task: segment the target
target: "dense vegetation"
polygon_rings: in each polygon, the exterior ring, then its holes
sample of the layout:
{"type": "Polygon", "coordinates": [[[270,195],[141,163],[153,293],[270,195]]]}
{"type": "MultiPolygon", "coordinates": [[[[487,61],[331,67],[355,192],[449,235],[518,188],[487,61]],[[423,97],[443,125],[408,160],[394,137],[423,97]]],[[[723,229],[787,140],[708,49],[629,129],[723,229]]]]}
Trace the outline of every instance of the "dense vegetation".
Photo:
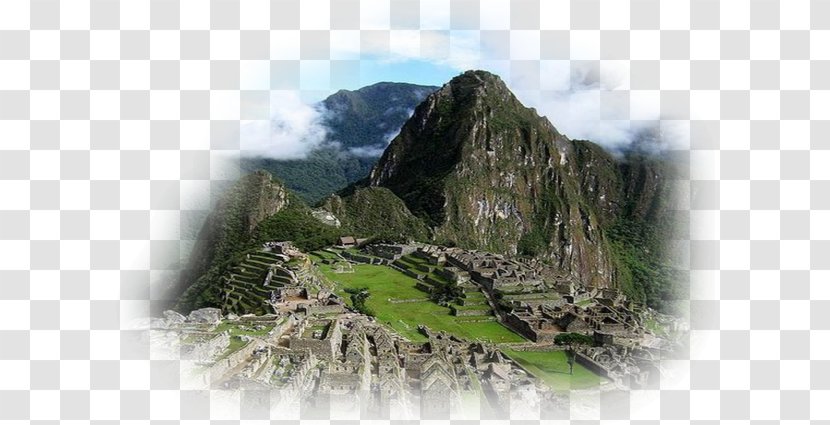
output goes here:
{"type": "Polygon", "coordinates": [[[435,302],[443,305],[447,305],[450,303],[456,303],[460,300],[464,293],[463,288],[452,282],[444,282],[439,279],[440,285],[434,285],[433,290],[430,295],[430,299],[435,302]]]}
{"type": "Polygon", "coordinates": [[[682,299],[682,294],[678,294],[680,285],[672,268],[665,257],[665,240],[658,229],[647,223],[626,219],[620,219],[610,228],[608,233],[611,241],[612,252],[617,260],[618,283],[625,294],[632,300],[646,304],[658,310],[665,311],[675,300],[682,299]]]}
{"type": "Polygon", "coordinates": [[[376,241],[390,242],[425,241],[429,239],[429,230],[426,225],[409,211],[404,203],[389,190],[385,188],[375,187],[355,188],[349,195],[339,196],[332,196],[323,203],[322,207],[336,216],[341,222],[341,232],[345,234],[350,233],[359,237],[370,238],[376,241]]]}
{"type": "Polygon", "coordinates": [[[311,252],[335,244],[341,233],[338,228],[324,224],[311,215],[311,210],[297,199],[286,208],[274,215],[269,217],[259,224],[253,233],[254,244],[261,244],[268,241],[292,241],[296,247],[305,252],[311,252]]]}
{"type": "Polygon", "coordinates": [[[650,155],[645,155],[634,151],[629,154],[621,166],[625,193],[621,212],[608,228],[607,234],[610,241],[611,252],[617,263],[617,280],[620,287],[629,298],[664,312],[670,312],[678,300],[688,299],[688,293],[684,294],[685,283],[672,265],[669,243],[677,226],[688,225],[677,221],[670,206],[671,194],[667,177],[677,172],[673,162],[650,155]]]}
{"type": "Polygon", "coordinates": [[[326,196],[336,192],[349,184],[366,176],[376,161],[378,156],[363,156],[354,154],[337,147],[324,147],[309,153],[308,158],[293,160],[278,160],[267,158],[260,158],[246,159],[241,163],[246,172],[258,169],[264,169],[283,180],[286,186],[293,191],[309,204],[314,204],[326,196]]]}
{"type": "Polygon", "coordinates": [[[594,344],[594,341],[592,337],[584,334],[576,333],[561,333],[556,335],[553,342],[557,345],[561,345],[573,347],[576,346],[590,346],[594,344]]]}

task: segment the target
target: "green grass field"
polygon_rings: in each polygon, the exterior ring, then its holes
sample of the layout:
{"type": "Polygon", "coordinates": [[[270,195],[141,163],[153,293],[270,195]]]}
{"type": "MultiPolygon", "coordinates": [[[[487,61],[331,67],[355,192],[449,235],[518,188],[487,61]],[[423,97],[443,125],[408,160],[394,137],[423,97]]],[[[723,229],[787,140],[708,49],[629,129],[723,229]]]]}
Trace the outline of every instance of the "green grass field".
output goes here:
{"type": "Polygon", "coordinates": [[[427,295],[415,287],[416,280],[389,267],[363,264],[354,265],[354,273],[337,274],[333,272],[331,266],[323,264],[316,265],[326,277],[337,284],[336,292],[348,302],[349,296],[343,291],[347,288],[368,288],[370,295],[365,304],[375,313],[379,322],[389,325],[397,332],[413,341],[426,341],[425,337],[417,331],[417,325],[423,324],[434,330],[442,330],[464,338],[494,342],[523,342],[523,338],[496,322],[467,323],[459,322],[457,317],[451,315],[450,309],[428,301],[392,304],[388,299],[414,299],[423,298],[427,295]]]}
{"type": "Polygon", "coordinates": [[[574,365],[573,375],[569,375],[569,368],[565,351],[517,351],[506,349],[501,349],[504,353],[520,364],[531,373],[541,379],[553,389],[564,391],[575,389],[584,389],[598,386],[603,379],[578,363],[574,365]]]}
{"type": "Polygon", "coordinates": [[[339,257],[335,254],[334,253],[322,250],[317,250],[319,251],[315,251],[311,252],[312,257],[317,257],[315,258],[319,260],[326,259],[338,259],[339,257]]]}

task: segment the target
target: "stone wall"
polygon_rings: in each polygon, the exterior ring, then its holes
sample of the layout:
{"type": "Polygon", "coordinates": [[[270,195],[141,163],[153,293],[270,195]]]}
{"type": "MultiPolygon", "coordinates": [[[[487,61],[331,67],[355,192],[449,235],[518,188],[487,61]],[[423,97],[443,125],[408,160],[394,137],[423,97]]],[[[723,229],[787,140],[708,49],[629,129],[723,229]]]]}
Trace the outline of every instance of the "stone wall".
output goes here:
{"type": "Polygon", "coordinates": [[[394,263],[390,263],[389,266],[398,271],[408,276],[418,280],[422,280],[425,276],[421,274],[419,274],[408,269],[400,266],[394,263]]]}
{"type": "Polygon", "coordinates": [[[453,306],[451,306],[452,313],[456,316],[462,317],[465,316],[475,316],[488,315],[492,313],[488,305],[487,309],[458,309],[453,306]]]}
{"type": "Polygon", "coordinates": [[[251,356],[251,355],[256,348],[262,344],[258,341],[254,340],[247,343],[243,348],[216,362],[208,368],[207,375],[211,384],[218,383],[221,378],[229,371],[251,356]]]}
{"type": "Polygon", "coordinates": [[[512,313],[507,315],[505,320],[506,324],[527,338],[536,342],[537,334],[536,330],[532,327],[530,323],[524,320],[512,313]]]}
{"type": "Polygon", "coordinates": [[[612,379],[609,375],[609,371],[604,367],[590,358],[581,353],[576,352],[575,361],[587,369],[591,371],[596,374],[606,378],[612,379]]]}
{"type": "Polygon", "coordinates": [[[311,305],[306,307],[307,314],[311,315],[322,314],[328,314],[343,313],[345,310],[344,306],[340,304],[332,304],[330,305],[311,305]]]}
{"type": "Polygon", "coordinates": [[[427,293],[431,293],[433,289],[433,288],[426,284],[420,281],[416,283],[416,288],[422,291],[427,293]]]}
{"type": "Polygon", "coordinates": [[[223,352],[228,346],[230,342],[230,337],[228,333],[221,333],[210,339],[196,345],[186,352],[183,351],[183,358],[200,362],[207,362],[212,360],[223,352]]]}
{"type": "Polygon", "coordinates": [[[435,279],[430,276],[425,276],[423,280],[428,283],[434,286],[439,286],[437,287],[443,286],[446,284],[435,279]]]}
{"type": "Polygon", "coordinates": [[[302,336],[306,326],[302,326],[295,335],[292,335],[289,340],[289,346],[291,350],[302,351],[311,351],[316,357],[325,358],[330,360],[334,358],[339,349],[342,342],[342,332],[340,328],[338,320],[332,320],[326,333],[323,339],[307,338],[302,336]]]}
{"type": "Polygon", "coordinates": [[[352,261],[359,263],[377,265],[386,265],[390,263],[389,260],[379,258],[375,258],[359,254],[355,254],[347,251],[342,251],[341,256],[346,259],[352,261]]]}

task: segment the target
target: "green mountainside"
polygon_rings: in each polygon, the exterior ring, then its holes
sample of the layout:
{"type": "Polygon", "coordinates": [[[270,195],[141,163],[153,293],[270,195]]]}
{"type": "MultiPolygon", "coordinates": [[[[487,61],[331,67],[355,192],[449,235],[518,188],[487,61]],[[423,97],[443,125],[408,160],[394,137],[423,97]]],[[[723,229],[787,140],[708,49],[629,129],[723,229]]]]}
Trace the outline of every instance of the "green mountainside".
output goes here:
{"type": "Polygon", "coordinates": [[[285,188],[283,184],[264,171],[258,171],[242,178],[224,194],[202,227],[197,244],[192,253],[190,262],[183,272],[179,283],[182,293],[175,307],[178,311],[189,311],[197,308],[222,306],[220,287],[223,277],[244,261],[246,256],[257,251],[264,242],[290,240],[300,249],[310,251],[332,245],[341,234],[338,228],[323,224],[312,215],[312,210],[298,197],[285,188]]]}
{"type": "Polygon", "coordinates": [[[267,170],[285,183],[286,187],[295,192],[310,205],[354,182],[365,177],[387,145],[390,138],[398,132],[401,126],[409,117],[415,107],[429,94],[439,88],[405,83],[384,83],[371,85],[354,91],[341,90],[322,101],[322,105],[327,112],[324,119],[324,123],[329,132],[327,136],[327,144],[311,152],[307,158],[295,160],[279,160],[268,158],[251,158],[243,160],[242,166],[245,171],[267,170]]]}
{"type": "Polygon", "coordinates": [[[592,287],[621,286],[630,295],[643,301],[657,301],[665,291],[644,288],[654,283],[655,276],[665,272],[658,264],[664,264],[658,245],[667,239],[669,226],[652,226],[656,219],[666,216],[668,204],[665,200],[671,171],[658,156],[629,153],[617,158],[591,142],[569,140],[533,109],[524,107],[497,76],[483,71],[468,71],[454,79],[426,99],[407,122],[373,169],[364,185],[387,188],[400,197],[411,211],[431,227],[436,242],[502,253],[543,257],[592,287]],[[632,255],[630,248],[651,240],[657,252],[632,255]]]}
{"type": "Polygon", "coordinates": [[[343,197],[336,195],[332,195],[323,202],[322,208],[332,213],[341,221],[343,232],[349,232],[359,237],[380,239],[388,241],[405,242],[409,240],[424,241],[429,240],[429,230],[423,222],[412,214],[403,202],[386,188],[372,187],[368,188],[358,188],[348,196],[343,197]]]}

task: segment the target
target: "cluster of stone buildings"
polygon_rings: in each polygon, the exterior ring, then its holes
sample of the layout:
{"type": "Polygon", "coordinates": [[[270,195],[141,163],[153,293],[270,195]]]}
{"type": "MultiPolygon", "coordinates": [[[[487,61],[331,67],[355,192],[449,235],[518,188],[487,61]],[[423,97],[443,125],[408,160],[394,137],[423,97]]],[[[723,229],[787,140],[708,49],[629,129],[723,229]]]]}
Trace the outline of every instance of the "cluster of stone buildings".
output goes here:
{"type": "Polygon", "coordinates": [[[660,341],[658,345],[672,345],[653,335],[643,326],[639,309],[620,292],[609,288],[587,288],[537,261],[514,259],[491,253],[430,245],[419,245],[414,254],[441,268],[438,274],[463,287],[472,283],[482,288],[496,308],[497,317],[508,327],[537,344],[550,345],[559,333],[572,332],[593,336],[595,343],[590,355],[586,352],[578,360],[586,366],[624,387],[642,385],[647,379],[648,372],[641,372],[655,369],[647,365],[655,356],[655,348],[643,341],[660,341]],[[595,361],[596,353],[606,351],[623,354],[600,358],[614,361],[595,361]],[[636,352],[648,354],[636,356],[636,352]],[[628,363],[619,359],[627,359],[628,363]]]}
{"type": "MultiPolygon", "coordinates": [[[[408,341],[372,318],[349,310],[339,297],[329,292],[320,281],[307,258],[288,243],[271,242],[264,247],[280,267],[271,266],[261,286],[268,287],[268,314],[224,314],[218,309],[198,309],[186,317],[173,312],[151,322],[152,330],[174,337],[180,356],[202,370],[201,383],[210,388],[267,391],[271,408],[289,409],[301,407],[390,417],[446,418],[460,415],[466,409],[472,408],[498,416],[511,411],[543,408],[558,396],[492,345],[461,340],[451,335],[419,327],[425,342],[408,341]]],[[[565,331],[592,335],[596,344],[579,350],[577,362],[623,387],[649,386],[660,373],[658,360],[673,347],[667,341],[645,330],[640,313],[618,291],[586,287],[557,275],[541,263],[511,259],[488,253],[427,245],[376,245],[363,247],[363,254],[343,251],[338,261],[362,262],[362,257],[394,267],[403,256],[414,255],[425,261],[430,273],[455,285],[483,293],[487,304],[493,306],[498,320],[530,341],[529,345],[552,349],[555,336],[565,331]]],[[[266,258],[259,255],[248,259],[251,268],[266,258]]]]}
{"type": "Polygon", "coordinates": [[[188,319],[172,321],[155,322],[154,332],[177,334],[176,344],[182,359],[202,371],[194,374],[206,388],[246,391],[269,391],[267,403],[273,408],[312,408],[329,409],[334,412],[358,412],[365,416],[439,418],[460,417],[469,408],[503,413],[518,408],[517,402],[529,404],[520,408],[537,409],[547,388],[517,365],[503,356],[495,346],[460,340],[450,335],[421,328],[426,342],[407,341],[367,316],[354,313],[313,314],[297,311],[290,314],[258,316],[225,316],[214,322],[193,322],[188,319]]]}

